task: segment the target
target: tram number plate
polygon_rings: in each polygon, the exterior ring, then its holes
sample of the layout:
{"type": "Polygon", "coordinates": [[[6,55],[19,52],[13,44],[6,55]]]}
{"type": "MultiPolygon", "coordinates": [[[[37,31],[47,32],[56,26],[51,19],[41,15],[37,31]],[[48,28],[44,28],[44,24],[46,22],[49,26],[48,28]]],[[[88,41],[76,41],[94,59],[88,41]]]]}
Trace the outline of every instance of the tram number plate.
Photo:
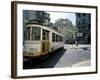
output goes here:
{"type": "Polygon", "coordinates": [[[37,48],[30,48],[30,51],[37,51],[37,48]]]}

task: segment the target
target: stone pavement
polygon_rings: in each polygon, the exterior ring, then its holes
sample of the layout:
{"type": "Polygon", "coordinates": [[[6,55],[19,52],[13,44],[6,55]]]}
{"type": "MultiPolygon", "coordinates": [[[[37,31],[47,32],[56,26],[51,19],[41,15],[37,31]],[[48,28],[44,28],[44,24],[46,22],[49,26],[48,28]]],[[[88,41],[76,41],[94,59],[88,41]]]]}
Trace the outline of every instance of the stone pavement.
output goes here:
{"type": "Polygon", "coordinates": [[[73,45],[69,45],[65,44],[64,47],[66,50],[66,51],[62,57],[60,59],[55,66],[56,67],[71,67],[84,66],[90,66],[91,65],[90,61],[91,57],[90,45],[79,45],[77,46],[73,45]]]}
{"type": "Polygon", "coordinates": [[[68,49],[71,48],[91,48],[91,45],[87,44],[78,44],[78,46],[77,46],[74,44],[64,44],[64,47],[68,49]]]}

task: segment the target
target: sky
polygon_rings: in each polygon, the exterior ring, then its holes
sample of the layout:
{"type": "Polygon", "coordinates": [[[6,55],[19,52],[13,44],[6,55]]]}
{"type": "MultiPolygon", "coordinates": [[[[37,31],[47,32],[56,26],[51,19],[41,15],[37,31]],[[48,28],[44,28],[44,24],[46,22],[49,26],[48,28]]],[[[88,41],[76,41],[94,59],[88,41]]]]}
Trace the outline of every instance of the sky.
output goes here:
{"type": "Polygon", "coordinates": [[[66,19],[66,18],[71,20],[73,25],[77,24],[76,23],[76,18],[75,13],[62,12],[46,12],[50,14],[50,18],[51,18],[50,22],[54,23],[55,21],[56,20],[60,18],[66,19]]]}

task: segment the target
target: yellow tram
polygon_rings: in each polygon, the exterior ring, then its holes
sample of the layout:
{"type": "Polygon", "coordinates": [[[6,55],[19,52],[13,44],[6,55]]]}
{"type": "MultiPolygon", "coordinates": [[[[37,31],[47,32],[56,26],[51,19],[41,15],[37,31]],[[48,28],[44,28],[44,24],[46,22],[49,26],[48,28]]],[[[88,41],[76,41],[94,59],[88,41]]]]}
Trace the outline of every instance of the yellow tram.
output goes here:
{"type": "Polygon", "coordinates": [[[36,57],[40,57],[45,55],[50,54],[50,52],[54,51],[60,48],[63,48],[63,44],[64,46],[63,41],[63,35],[60,34],[60,33],[53,29],[49,27],[41,25],[35,24],[26,24],[24,30],[25,28],[24,33],[24,37],[23,48],[24,46],[23,51],[23,56],[26,57],[32,58],[36,57]]]}

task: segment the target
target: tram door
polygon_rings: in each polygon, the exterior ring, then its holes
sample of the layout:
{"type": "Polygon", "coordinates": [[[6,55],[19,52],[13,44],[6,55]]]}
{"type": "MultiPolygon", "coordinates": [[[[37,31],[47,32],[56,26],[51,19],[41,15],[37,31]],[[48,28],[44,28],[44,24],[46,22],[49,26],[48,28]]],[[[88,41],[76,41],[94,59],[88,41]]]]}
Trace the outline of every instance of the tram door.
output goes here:
{"type": "Polygon", "coordinates": [[[43,55],[48,53],[49,51],[49,43],[50,45],[49,40],[49,31],[43,29],[42,34],[42,51],[43,55]]]}

